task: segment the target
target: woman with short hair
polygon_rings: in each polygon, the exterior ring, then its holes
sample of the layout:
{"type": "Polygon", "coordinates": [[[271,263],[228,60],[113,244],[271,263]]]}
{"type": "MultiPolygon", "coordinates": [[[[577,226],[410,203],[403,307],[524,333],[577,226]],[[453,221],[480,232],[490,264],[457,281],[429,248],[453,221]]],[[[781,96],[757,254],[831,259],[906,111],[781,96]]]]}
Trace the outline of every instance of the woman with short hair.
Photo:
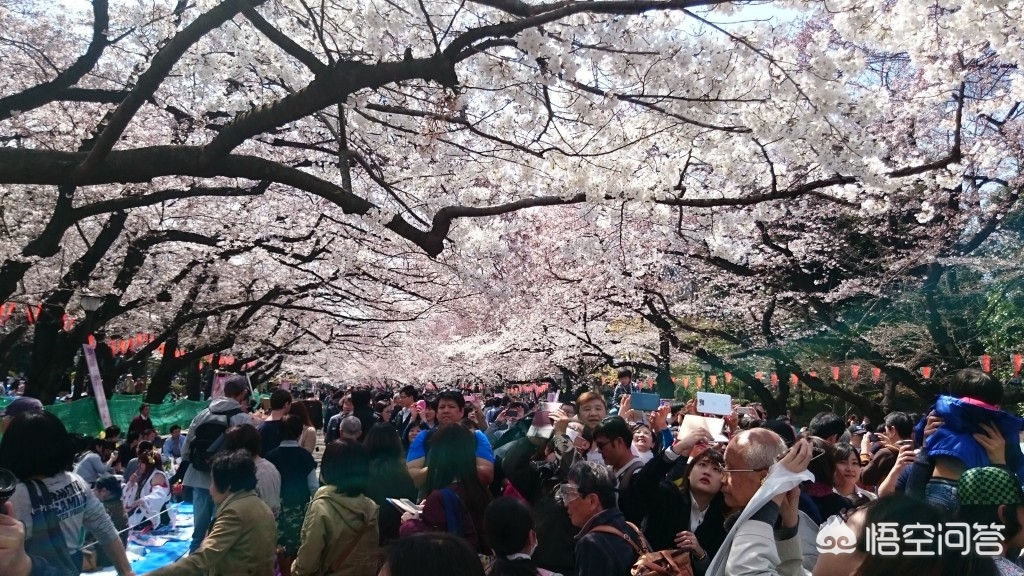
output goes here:
{"type": "Polygon", "coordinates": [[[246,574],[250,576],[273,576],[274,572],[277,531],[274,517],[268,506],[256,495],[256,467],[251,455],[246,449],[220,452],[212,459],[210,470],[211,476],[210,495],[216,508],[214,520],[209,532],[196,551],[171,564],[150,572],[147,576],[185,576],[237,574],[246,574]]]}
{"type": "Polygon", "coordinates": [[[291,568],[291,576],[373,576],[377,574],[379,549],[378,506],[366,494],[370,461],[369,456],[363,445],[354,440],[346,439],[332,442],[325,449],[321,465],[321,481],[324,485],[316,493],[308,507],[301,531],[301,545],[291,568]]]}
{"type": "Polygon", "coordinates": [[[19,481],[11,501],[17,518],[24,524],[27,537],[26,548],[30,555],[40,557],[51,565],[78,574],[82,566],[83,527],[88,530],[115,564],[119,575],[124,576],[134,574],[123,546],[111,519],[87,482],[70,471],[74,458],[72,440],[61,420],[47,411],[21,413],[12,419],[0,442],[0,466],[11,471],[19,481]],[[61,511],[59,519],[56,509],[61,511]]]}

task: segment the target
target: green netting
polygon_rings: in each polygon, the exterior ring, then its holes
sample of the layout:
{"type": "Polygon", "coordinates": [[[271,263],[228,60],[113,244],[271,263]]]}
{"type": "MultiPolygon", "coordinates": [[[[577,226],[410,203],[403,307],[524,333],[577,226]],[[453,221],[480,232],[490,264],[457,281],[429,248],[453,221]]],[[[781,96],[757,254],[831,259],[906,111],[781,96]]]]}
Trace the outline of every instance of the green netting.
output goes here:
{"type": "MultiPolygon", "coordinates": [[[[104,429],[94,398],[84,398],[73,402],[46,406],[45,409],[58,416],[70,432],[96,436],[104,429]]],[[[196,414],[208,406],[209,401],[180,400],[175,402],[152,405],[150,417],[158,432],[167,435],[171,426],[176,424],[186,429],[196,414]]],[[[107,401],[113,423],[126,431],[132,420],[137,414],[143,399],[142,395],[115,395],[107,401]]],[[[0,397],[0,408],[13,401],[14,397],[0,397]]]]}

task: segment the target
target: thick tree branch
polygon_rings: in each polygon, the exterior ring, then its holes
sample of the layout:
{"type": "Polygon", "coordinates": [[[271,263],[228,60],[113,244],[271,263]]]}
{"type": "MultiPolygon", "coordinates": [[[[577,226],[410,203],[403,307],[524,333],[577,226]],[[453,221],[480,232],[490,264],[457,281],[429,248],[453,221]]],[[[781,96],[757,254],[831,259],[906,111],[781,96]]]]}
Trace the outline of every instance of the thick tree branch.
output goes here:
{"type": "Polygon", "coordinates": [[[27,89],[23,91],[0,99],[0,121],[7,119],[15,112],[23,112],[37,108],[59,99],[66,94],[66,90],[75,84],[86,74],[94,68],[108,43],[107,32],[109,25],[108,0],[92,0],[94,15],[92,37],[90,44],[85,53],[77,59],[75,63],[59,74],[54,79],[27,89]]]}

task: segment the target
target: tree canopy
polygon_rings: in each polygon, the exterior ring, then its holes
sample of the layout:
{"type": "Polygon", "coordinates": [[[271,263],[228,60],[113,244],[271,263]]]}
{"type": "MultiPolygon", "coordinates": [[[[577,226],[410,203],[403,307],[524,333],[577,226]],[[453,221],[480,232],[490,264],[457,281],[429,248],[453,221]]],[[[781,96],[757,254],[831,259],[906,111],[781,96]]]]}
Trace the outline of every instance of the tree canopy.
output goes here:
{"type": "Polygon", "coordinates": [[[162,346],[161,383],[210,354],[230,351],[238,361],[325,378],[524,379],[630,361],[651,366],[666,389],[673,361],[696,359],[730,371],[768,402],[784,407],[787,385],[774,392],[753,376],[760,369],[793,373],[808,386],[868,408],[875,400],[809,374],[814,363],[862,360],[924,399],[932,391],[917,370],[926,364],[946,371],[971,364],[980,350],[1004,353],[1016,346],[1022,142],[1021,4],[819,1],[760,4],[714,0],[469,1],[162,0],[143,4],[103,0],[56,9],[47,1],[3,0],[0,8],[0,274],[0,297],[23,306],[41,306],[35,322],[7,321],[0,346],[8,367],[30,352],[30,389],[51,398],[89,332],[155,335],[126,357],[119,370],[130,371],[162,346]],[[102,307],[86,321],[77,301],[86,290],[103,295],[102,307]]]}

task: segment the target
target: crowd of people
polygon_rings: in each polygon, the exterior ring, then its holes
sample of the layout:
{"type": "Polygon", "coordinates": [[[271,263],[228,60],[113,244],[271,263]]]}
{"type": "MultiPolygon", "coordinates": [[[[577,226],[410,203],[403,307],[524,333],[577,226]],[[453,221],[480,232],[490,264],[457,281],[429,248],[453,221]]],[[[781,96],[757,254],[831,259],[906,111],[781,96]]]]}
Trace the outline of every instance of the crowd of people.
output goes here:
{"type": "Polygon", "coordinates": [[[0,464],[19,480],[0,524],[0,574],[50,576],[80,573],[86,534],[121,576],[133,575],[120,534],[126,529],[157,529],[174,520],[169,503],[178,496],[192,501],[195,519],[190,554],[152,573],[166,575],[230,574],[298,576],[347,575],[623,576],[637,574],[861,576],[890,573],[1020,575],[1024,540],[1024,461],[1019,438],[1024,420],[1000,408],[1003,386],[989,375],[973,369],[957,373],[926,414],[889,413],[880,423],[824,411],[800,428],[786,416],[769,419],[758,404],[739,407],[714,434],[693,403],[664,402],[655,410],[634,410],[632,374],[624,369],[612,398],[588,390],[567,403],[554,398],[404,387],[396,392],[355,388],[324,397],[324,449],[319,464],[315,420],[287,389],[274,391],[265,410],[253,410],[245,377],[227,378],[223,392],[187,428],[157,439],[144,406],[120,445],[114,428],[79,447],[60,421],[26,398],[7,407],[0,444],[0,464]]]}

